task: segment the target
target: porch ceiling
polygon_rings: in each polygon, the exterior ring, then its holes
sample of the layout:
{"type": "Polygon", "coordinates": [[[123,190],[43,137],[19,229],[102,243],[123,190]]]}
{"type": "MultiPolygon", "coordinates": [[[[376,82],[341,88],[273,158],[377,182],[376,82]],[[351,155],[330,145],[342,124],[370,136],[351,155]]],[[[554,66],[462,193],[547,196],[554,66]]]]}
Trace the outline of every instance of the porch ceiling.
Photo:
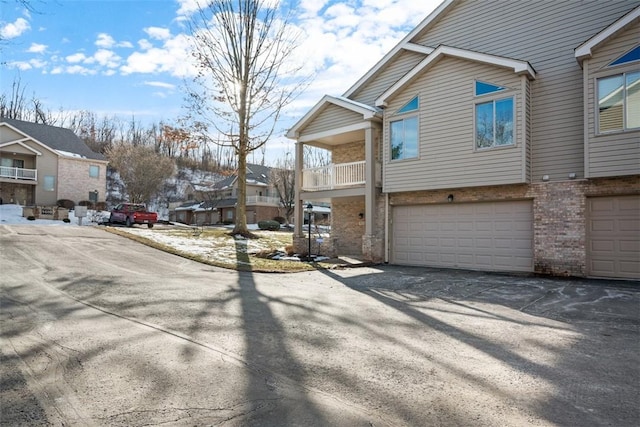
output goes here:
{"type": "Polygon", "coordinates": [[[337,133],[329,134],[331,133],[311,135],[305,137],[301,137],[299,141],[307,145],[323,148],[327,148],[358,141],[363,141],[365,137],[364,130],[360,129],[346,132],[337,133]]]}

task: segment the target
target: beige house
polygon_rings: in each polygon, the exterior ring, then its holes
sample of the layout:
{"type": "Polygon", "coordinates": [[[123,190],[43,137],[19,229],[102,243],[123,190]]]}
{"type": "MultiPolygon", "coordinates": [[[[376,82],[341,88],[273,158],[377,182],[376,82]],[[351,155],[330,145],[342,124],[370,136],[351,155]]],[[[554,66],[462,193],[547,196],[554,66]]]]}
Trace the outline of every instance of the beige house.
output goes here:
{"type": "Polygon", "coordinates": [[[306,246],[302,207],[308,202],[330,199],[332,207],[332,238],[322,242],[325,255],[350,254],[376,261],[407,265],[498,271],[518,271],[565,275],[640,279],[640,3],[636,1],[567,1],[503,2],[446,0],[411,32],[342,96],[325,96],[289,130],[287,136],[296,140],[296,247],[302,252],[306,246]],[[304,145],[330,150],[333,164],[323,168],[303,169],[304,145]]]}
{"type": "Polygon", "coordinates": [[[77,204],[82,201],[100,202],[105,200],[107,160],[102,155],[93,151],[69,129],[4,118],[0,118],[0,197],[3,203],[11,203],[23,205],[55,206],[57,201],[63,199],[70,200],[77,204]]]}

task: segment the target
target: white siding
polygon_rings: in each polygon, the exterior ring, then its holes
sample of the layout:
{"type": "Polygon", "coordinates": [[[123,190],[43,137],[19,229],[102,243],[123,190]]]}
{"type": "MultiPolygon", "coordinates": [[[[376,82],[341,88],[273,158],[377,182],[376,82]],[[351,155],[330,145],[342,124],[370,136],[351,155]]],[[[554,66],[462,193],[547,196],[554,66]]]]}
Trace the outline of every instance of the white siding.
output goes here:
{"type": "Polygon", "coordinates": [[[509,70],[454,58],[444,58],[412,83],[398,96],[390,101],[385,113],[384,156],[385,165],[384,192],[424,190],[443,188],[519,183],[523,182],[524,155],[526,151],[526,141],[522,140],[523,115],[521,104],[521,78],[509,70]],[[474,101],[486,98],[474,98],[474,83],[476,79],[508,88],[499,97],[514,96],[515,117],[514,136],[515,145],[501,148],[476,151],[474,144],[474,101]],[[416,95],[420,95],[419,126],[419,158],[390,162],[389,135],[389,121],[394,119],[393,113],[416,95]]]}

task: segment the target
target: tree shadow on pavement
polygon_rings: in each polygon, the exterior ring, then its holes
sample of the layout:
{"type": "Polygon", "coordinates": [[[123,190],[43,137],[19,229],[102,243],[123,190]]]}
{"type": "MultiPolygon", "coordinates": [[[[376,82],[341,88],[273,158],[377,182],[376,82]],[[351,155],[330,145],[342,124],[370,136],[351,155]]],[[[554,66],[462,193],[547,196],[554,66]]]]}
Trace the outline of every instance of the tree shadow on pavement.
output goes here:
{"type": "MultiPolygon", "coordinates": [[[[640,294],[637,287],[583,280],[568,280],[437,269],[383,266],[374,274],[341,275],[331,270],[322,270],[323,274],[351,289],[380,303],[381,323],[385,323],[384,312],[390,308],[421,328],[412,342],[402,345],[415,356],[416,370],[421,371],[430,366],[435,375],[425,378],[434,384],[406,385],[410,390],[431,390],[422,396],[423,405],[433,405],[429,418],[420,420],[426,423],[468,423],[473,416],[478,426],[492,419],[490,414],[483,423],[479,403],[485,396],[494,406],[492,412],[499,413],[502,406],[523,415],[524,420],[562,425],[635,425],[640,419],[640,410],[634,402],[640,377],[638,329],[640,325],[640,294]],[[438,381],[443,378],[454,379],[444,388],[438,381]]],[[[420,416],[417,409],[420,399],[413,405],[407,400],[382,392],[390,411],[403,408],[397,415],[407,420],[420,416]]],[[[511,418],[506,424],[514,425],[518,422],[511,418]]],[[[393,339],[390,326],[389,341],[393,339]]]]}

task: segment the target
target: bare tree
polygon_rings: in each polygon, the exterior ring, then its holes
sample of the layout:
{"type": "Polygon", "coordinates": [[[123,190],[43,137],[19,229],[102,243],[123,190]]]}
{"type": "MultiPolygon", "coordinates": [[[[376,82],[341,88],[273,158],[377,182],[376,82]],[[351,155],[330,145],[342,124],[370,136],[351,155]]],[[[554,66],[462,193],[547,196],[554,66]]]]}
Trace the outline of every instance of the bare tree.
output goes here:
{"type": "Polygon", "coordinates": [[[120,143],[108,148],[107,157],[112,167],[117,170],[125,186],[130,201],[134,203],[148,203],[159,190],[164,182],[174,174],[175,166],[172,159],[157,154],[152,147],[120,143]]]}
{"type": "Polygon", "coordinates": [[[295,179],[294,160],[290,153],[286,153],[283,159],[279,159],[276,163],[275,167],[271,169],[270,181],[274,188],[280,200],[280,205],[284,211],[284,215],[287,225],[289,225],[291,217],[294,211],[295,197],[295,179]]]}
{"type": "MultiPolygon", "coordinates": [[[[273,133],[283,108],[294,99],[306,85],[309,79],[299,75],[302,65],[296,65],[291,57],[298,45],[298,34],[291,25],[289,17],[281,14],[280,2],[276,0],[214,0],[199,6],[190,23],[193,40],[193,54],[200,72],[195,80],[199,89],[190,91],[191,112],[200,117],[220,135],[218,143],[233,148],[237,161],[238,189],[237,217],[233,233],[253,237],[246,227],[246,166],[248,154],[263,147],[273,133]]],[[[293,10],[295,6],[288,4],[288,10],[293,10]]]]}

